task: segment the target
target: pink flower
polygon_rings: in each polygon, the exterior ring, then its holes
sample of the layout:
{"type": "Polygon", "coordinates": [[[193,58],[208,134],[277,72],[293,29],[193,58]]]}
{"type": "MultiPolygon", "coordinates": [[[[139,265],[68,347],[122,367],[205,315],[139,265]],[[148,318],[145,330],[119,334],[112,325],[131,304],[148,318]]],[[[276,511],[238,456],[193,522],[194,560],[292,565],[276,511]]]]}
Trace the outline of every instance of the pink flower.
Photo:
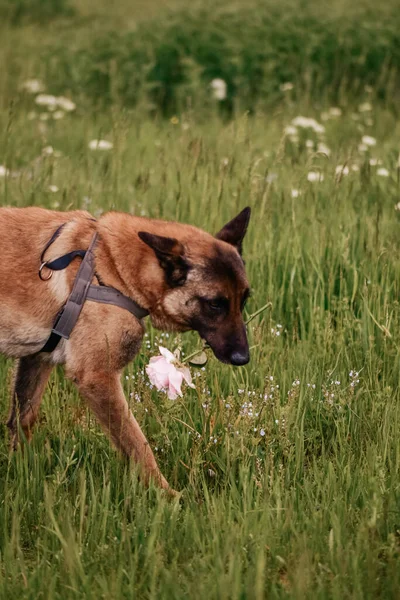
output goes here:
{"type": "Polygon", "coordinates": [[[149,364],[146,368],[150,381],[158,390],[167,392],[169,400],[175,400],[178,395],[182,397],[181,386],[184,379],[190,388],[194,388],[189,369],[179,363],[175,355],[166,348],[159,346],[161,355],[151,358],[149,364]]]}

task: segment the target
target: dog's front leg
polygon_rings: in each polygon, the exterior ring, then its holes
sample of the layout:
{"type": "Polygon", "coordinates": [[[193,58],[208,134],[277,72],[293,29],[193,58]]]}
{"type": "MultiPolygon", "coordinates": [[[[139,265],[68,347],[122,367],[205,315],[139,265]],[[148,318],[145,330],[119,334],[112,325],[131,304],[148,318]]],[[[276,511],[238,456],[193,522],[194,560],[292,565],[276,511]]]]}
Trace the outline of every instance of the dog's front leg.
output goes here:
{"type": "Polygon", "coordinates": [[[139,466],[141,474],[146,484],[152,479],[162,488],[168,490],[172,495],[176,492],[172,491],[158,467],[155,458],[147,440],[138,423],[129,409],[122,387],[119,373],[99,372],[88,375],[84,374],[74,378],[79,390],[97,417],[103,428],[110,436],[117,447],[129,458],[133,458],[139,466]]]}

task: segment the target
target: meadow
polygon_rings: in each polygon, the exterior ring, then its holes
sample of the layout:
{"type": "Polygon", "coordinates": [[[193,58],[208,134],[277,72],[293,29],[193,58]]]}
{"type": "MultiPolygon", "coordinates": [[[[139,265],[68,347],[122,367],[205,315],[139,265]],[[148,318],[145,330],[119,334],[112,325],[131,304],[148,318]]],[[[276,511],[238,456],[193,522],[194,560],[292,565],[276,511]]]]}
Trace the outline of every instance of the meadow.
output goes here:
{"type": "Polygon", "coordinates": [[[127,399],[149,440],[165,476],[182,497],[171,503],[156,488],[144,489],[133,468],[123,463],[60,368],[52,374],[31,445],[11,454],[6,425],[13,362],[0,357],[0,599],[147,598],[261,599],[266,598],[398,598],[400,594],[400,303],[400,177],[398,104],[398,12],[394,1],[378,7],[366,0],[351,9],[339,0],[328,5],[315,2],[254,2],[255,13],[243,2],[194,2],[190,9],[181,2],[119,2],[109,15],[109,3],[34,0],[0,1],[0,205],[41,206],[63,210],[84,208],[96,216],[109,209],[191,223],[214,233],[247,204],[253,212],[243,251],[253,292],[246,308],[247,318],[268,303],[268,308],[248,324],[252,361],[241,369],[220,364],[210,353],[204,367],[191,367],[196,389],[186,388],[182,399],[171,401],[151,387],[144,368],[161,345],[188,355],[201,345],[197,334],[171,335],[148,328],[141,352],[122,374],[127,399]]]}

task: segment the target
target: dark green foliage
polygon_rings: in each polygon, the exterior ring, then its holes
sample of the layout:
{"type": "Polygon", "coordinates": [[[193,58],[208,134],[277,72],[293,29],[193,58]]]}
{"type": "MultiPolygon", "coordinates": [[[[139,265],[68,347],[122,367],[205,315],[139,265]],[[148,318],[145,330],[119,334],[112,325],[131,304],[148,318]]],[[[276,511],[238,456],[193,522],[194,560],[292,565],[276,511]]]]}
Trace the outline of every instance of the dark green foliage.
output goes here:
{"type": "Polygon", "coordinates": [[[67,77],[74,93],[83,93],[96,102],[108,104],[114,100],[131,107],[145,97],[152,107],[165,113],[172,113],[186,106],[193,77],[202,82],[197,91],[202,103],[210,101],[209,83],[214,78],[224,78],[228,87],[228,97],[224,107],[236,105],[242,110],[270,105],[284,96],[279,86],[287,80],[296,84],[296,94],[307,92],[314,99],[326,96],[335,102],[345,90],[357,96],[363,92],[365,85],[373,85],[377,94],[384,98],[394,100],[393,93],[400,81],[400,14],[395,4],[385,8],[363,2],[356,8],[338,9],[336,5],[325,10],[316,2],[301,3],[291,0],[266,2],[259,0],[250,7],[245,5],[233,10],[225,2],[222,7],[188,9],[165,15],[160,19],[144,22],[133,32],[105,32],[90,41],[82,40],[74,50],[63,45],[49,48],[49,77],[63,85],[67,77]]]}

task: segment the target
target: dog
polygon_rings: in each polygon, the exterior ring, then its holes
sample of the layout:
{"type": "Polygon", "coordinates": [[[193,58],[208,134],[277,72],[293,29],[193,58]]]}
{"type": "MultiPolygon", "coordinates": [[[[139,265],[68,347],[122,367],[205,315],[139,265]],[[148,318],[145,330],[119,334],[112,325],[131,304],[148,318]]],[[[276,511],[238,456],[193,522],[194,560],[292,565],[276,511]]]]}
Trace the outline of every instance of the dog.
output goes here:
{"type": "Polygon", "coordinates": [[[143,321],[120,306],[85,301],[69,339],[62,339],[53,351],[43,351],[56,319],[71,294],[81,261],[73,252],[77,249],[87,250],[95,233],[98,240],[93,250],[94,264],[93,283],[112,288],[133,301],[148,313],[153,326],[161,330],[181,332],[195,329],[209,345],[220,361],[238,366],[249,362],[249,349],[242,312],[250,291],[242,256],[242,245],[250,217],[250,208],[246,208],[214,236],[193,226],[114,212],[105,213],[97,221],[86,211],[57,212],[36,207],[0,209],[0,353],[17,360],[8,422],[13,448],[17,447],[20,430],[29,441],[37,417],[43,393],[53,367],[58,364],[64,365],[66,374],[76,385],[80,393],[118,449],[138,464],[141,478],[147,483],[152,480],[163,489],[173,492],[159,469],[145,436],[127,404],[120,379],[122,370],[139,351],[144,333],[143,321]],[[73,257],[67,268],[50,272],[50,262],[64,255],[73,257]]]}

